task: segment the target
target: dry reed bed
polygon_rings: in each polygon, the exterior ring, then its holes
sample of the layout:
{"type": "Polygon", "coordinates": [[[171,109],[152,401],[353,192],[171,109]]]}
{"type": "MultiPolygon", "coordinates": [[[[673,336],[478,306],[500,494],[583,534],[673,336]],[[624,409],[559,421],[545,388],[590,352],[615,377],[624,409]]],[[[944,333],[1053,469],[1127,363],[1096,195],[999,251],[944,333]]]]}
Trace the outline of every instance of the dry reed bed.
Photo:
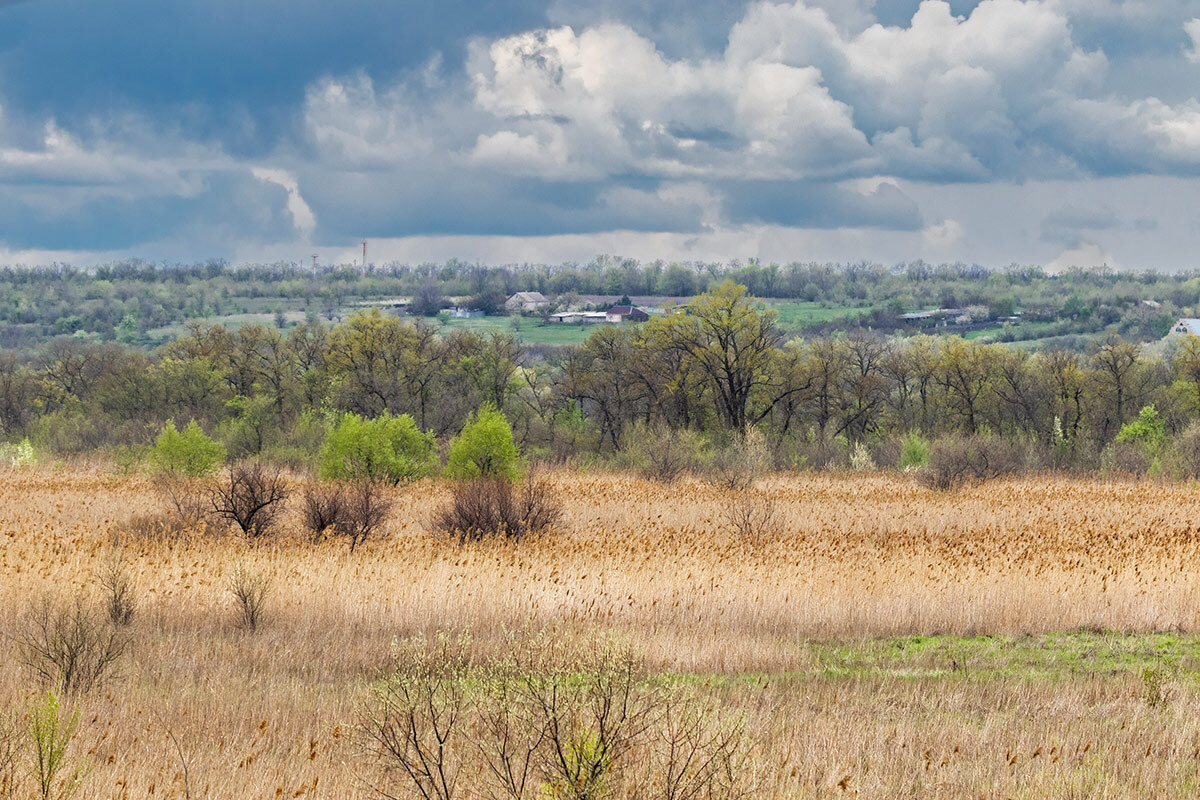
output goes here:
{"type": "MultiPolygon", "coordinates": [[[[882,475],[803,475],[774,478],[764,484],[783,521],[781,532],[762,543],[740,541],[727,529],[721,513],[737,496],[697,481],[663,487],[622,475],[577,476],[553,475],[568,516],[562,534],[514,545],[453,546],[430,535],[427,522],[447,491],[435,482],[399,489],[389,537],[352,556],[336,542],[313,547],[292,539],[254,548],[233,537],[151,545],[125,539],[123,549],[148,605],[168,618],[212,617],[228,606],[227,575],[238,560],[274,576],[276,613],[311,627],[398,631],[466,626],[483,629],[528,624],[605,625],[671,638],[675,656],[688,638],[696,648],[711,649],[713,636],[754,639],[940,632],[1032,633],[1080,627],[1149,630],[1200,628],[1200,607],[1193,587],[1200,568],[1200,492],[1191,486],[1090,482],[1042,477],[995,483],[946,494],[928,491],[907,478],[882,475]]],[[[0,489],[0,595],[6,606],[49,589],[61,593],[87,589],[123,521],[163,509],[148,482],[90,473],[26,472],[8,473],[0,489]]]]}
{"type": "MultiPolygon", "coordinates": [[[[389,537],[350,554],[342,544],[306,545],[292,537],[254,548],[233,537],[148,544],[125,537],[120,550],[138,584],[141,601],[130,650],[115,681],[85,700],[82,738],[94,763],[88,790],[96,797],[183,797],[186,763],[191,797],[363,797],[356,752],[346,736],[355,719],[366,676],[383,666],[393,637],[448,628],[471,628],[485,650],[508,629],[548,625],[583,633],[611,630],[633,639],[657,668],[704,673],[780,673],[814,668],[803,638],[939,632],[1041,632],[1085,626],[1128,630],[1199,629],[1197,584],[1200,496],[1194,487],[1034,478],[934,494],[904,476],[807,474],[772,478],[759,486],[773,498],[785,523],[777,536],[763,543],[741,542],[725,528],[721,513],[737,497],[698,481],[663,487],[623,475],[551,475],[564,498],[568,520],[561,534],[512,545],[453,546],[430,535],[426,522],[447,491],[435,482],[399,489],[389,537]],[[253,636],[235,628],[226,582],[238,561],[273,577],[274,592],[265,627],[253,636]]],[[[1186,680],[1173,683],[1168,708],[1148,708],[1137,676],[1053,683],[1011,678],[982,682],[887,677],[834,680],[813,678],[725,683],[715,690],[758,725],[764,797],[911,796],[1186,796],[1200,758],[1200,696],[1186,680]]],[[[55,473],[32,470],[0,474],[0,633],[12,632],[32,597],[90,592],[116,532],[132,517],[164,510],[147,480],[113,477],[98,469],[55,473]]],[[[0,697],[17,704],[32,688],[10,647],[0,646],[0,697]]]]}

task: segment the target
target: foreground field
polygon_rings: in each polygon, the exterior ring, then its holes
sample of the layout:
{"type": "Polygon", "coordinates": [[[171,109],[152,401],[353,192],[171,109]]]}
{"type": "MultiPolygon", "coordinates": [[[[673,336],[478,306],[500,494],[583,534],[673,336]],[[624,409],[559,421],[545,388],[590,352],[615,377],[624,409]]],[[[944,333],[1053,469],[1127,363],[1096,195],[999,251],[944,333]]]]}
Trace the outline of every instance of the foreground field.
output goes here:
{"type": "Polygon", "coordinates": [[[18,710],[39,686],[7,638],[20,632],[25,611],[41,596],[98,598],[97,577],[114,554],[126,564],[139,589],[130,647],[111,682],[79,699],[83,712],[78,749],[91,766],[82,791],[87,797],[366,797],[369,763],[354,734],[368,696],[366,685],[386,668],[396,639],[448,630],[470,630],[473,649],[483,656],[539,629],[560,637],[618,636],[644,653],[650,669],[672,681],[698,686],[747,722],[754,796],[989,797],[1192,796],[1200,779],[1200,686],[1193,677],[1200,661],[1197,544],[1200,540],[1200,496],[1194,487],[1092,482],[1040,477],[938,494],[902,476],[804,475],[770,478],[758,487],[773,500],[781,525],[761,540],[740,540],[725,521],[738,496],[698,481],[663,487],[620,475],[553,475],[568,517],[561,534],[515,545],[454,546],[431,535],[426,524],[447,490],[436,482],[400,489],[389,537],[351,553],[338,544],[309,545],[288,536],[256,549],[230,536],[147,543],[127,533],[130,518],[164,511],[149,482],[83,469],[5,473],[0,488],[0,700],[18,710]],[[228,580],[238,566],[273,581],[263,624],[254,634],[237,627],[228,580]]]}

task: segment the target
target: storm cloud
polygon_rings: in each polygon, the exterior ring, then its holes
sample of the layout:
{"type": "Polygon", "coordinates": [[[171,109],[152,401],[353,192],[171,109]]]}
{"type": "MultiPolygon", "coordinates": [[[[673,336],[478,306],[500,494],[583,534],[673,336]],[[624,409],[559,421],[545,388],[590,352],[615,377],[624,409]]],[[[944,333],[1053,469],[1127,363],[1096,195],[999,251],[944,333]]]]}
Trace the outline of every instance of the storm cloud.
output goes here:
{"type": "Polygon", "coordinates": [[[417,242],[437,242],[427,257],[485,252],[487,242],[514,236],[556,258],[569,240],[583,259],[618,242],[637,257],[689,257],[711,245],[710,257],[956,258],[991,263],[1046,262],[1089,245],[1127,266],[1183,266],[1197,244],[1194,229],[1137,206],[1133,197],[1160,189],[1191,196],[1200,164],[1200,102],[1196,97],[1200,1],[1030,0],[748,3],[516,2],[486,4],[367,3],[171,3],[130,0],[119,15],[78,0],[31,0],[0,6],[0,251],[77,251],[82,259],[112,254],[286,257],[302,246],[336,255],[363,236],[392,244],[394,257],[410,257],[417,242]]]}

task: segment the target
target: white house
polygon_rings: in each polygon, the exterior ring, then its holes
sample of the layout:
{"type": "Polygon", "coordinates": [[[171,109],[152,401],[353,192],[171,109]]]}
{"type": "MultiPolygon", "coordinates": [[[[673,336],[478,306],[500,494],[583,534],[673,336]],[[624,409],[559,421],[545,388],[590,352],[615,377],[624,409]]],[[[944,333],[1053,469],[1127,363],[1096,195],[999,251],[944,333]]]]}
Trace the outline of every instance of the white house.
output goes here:
{"type": "Polygon", "coordinates": [[[601,312],[592,312],[570,311],[549,315],[548,321],[553,324],[576,324],[581,325],[602,323],[606,322],[607,317],[605,313],[601,312]]]}
{"type": "Polygon", "coordinates": [[[1189,334],[1200,336],[1200,319],[1192,318],[1180,318],[1172,327],[1168,335],[1169,336],[1180,334],[1189,334]]]}

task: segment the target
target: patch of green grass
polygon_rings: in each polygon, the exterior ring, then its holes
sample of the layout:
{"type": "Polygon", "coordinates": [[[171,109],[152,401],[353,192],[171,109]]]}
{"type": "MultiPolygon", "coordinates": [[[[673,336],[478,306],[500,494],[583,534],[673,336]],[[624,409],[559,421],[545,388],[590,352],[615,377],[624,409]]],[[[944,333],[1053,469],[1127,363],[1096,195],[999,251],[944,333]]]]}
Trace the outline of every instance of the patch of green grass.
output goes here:
{"type": "Polygon", "coordinates": [[[766,305],[778,312],[778,325],[785,330],[798,330],[823,324],[838,319],[865,313],[865,309],[847,306],[831,305],[815,302],[783,300],[767,300],[766,305]]]}
{"type": "Polygon", "coordinates": [[[521,343],[531,345],[570,346],[581,344],[596,326],[543,324],[540,320],[533,318],[498,317],[454,318],[448,319],[442,329],[448,331],[459,329],[474,330],[481,333],[502,332],[514,334],[521,343]],[[513,324],[514,319],[519,320],[515,328],[513,324]]]}
{"type": "Polygon", "coordinates": [[[883,676],[923,678],[957,675],[969,679],[1053,679],[1085,675],[1141,675],[1145,669],[1167,668],[1191,675],[1200,670],[1200,636],[1168,633],[1148,634],[1079,631],[1042,635],[1016,636],[915,636],[855,641],[808,642],[802,647],[811,666],[809,674],[856,676],[883,676]]]}

